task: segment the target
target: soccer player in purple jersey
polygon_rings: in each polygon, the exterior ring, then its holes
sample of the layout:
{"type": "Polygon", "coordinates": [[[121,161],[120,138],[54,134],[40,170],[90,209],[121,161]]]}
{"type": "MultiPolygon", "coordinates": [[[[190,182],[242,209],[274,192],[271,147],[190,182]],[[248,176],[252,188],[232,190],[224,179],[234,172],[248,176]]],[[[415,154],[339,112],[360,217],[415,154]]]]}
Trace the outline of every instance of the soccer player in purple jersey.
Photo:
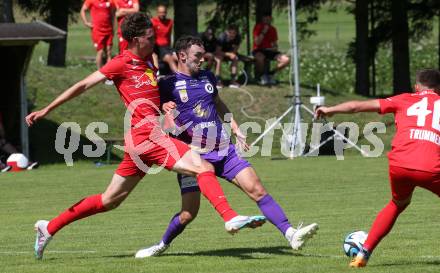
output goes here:
{"type": "MultiPolygon", "coordinates": [[[[191,148],[201,154],[201,157],[213,164],[217,175],[233,183],[244,191],[250,198],[256,202],[261,211],[268,220],[279,229],[295,251],[301,249],[305,242],[315,234],[318,228],[316,223],[311,224],[304,227],[293,228],[281,207],[267,192],[252,166],[238,155],[220,118],[231,112],[218,96],[215,76],[209,71],[201,70],[205,50],[201,39],[191,36],[186,36],[179,39],[176,43],[176,49],[178,56],[178,72],[159,81],[162,107],[165,113],[169,113],[176,109],[178,114],[174,121],[178,128],[186,129],[176,137],[190,144],[191,148]]],[[[197,215],[200,203],[200,192],[195,180],[188,176],[178,175],[178,181],[181,189],[182,199],[182,206],[181,211],[173,216],[165,233],[159,243],[148,248],[139,250],[136,254],[136,258],[141,258],[160,255],[197,215]]],[[[236,135],[238,144],[248,149],[244,136],[240,131],[236,122],[231,118],[230,122],[232,133],[236,135]]]]}

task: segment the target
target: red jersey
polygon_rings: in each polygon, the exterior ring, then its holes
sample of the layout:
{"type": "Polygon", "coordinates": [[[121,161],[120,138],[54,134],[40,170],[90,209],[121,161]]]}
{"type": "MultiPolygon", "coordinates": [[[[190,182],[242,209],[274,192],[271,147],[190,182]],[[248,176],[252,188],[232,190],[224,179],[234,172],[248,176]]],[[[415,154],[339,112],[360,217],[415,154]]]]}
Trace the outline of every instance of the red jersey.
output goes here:
{"type": "MultiPolygon", "coordinates": [[[[139,0],[114,0],[115,5],[117,9],[123,8],[124,9],[128,9],[133,8],[135,4],[138,4],[139,6],[139,0]]],[[[118,27],[118,31],[117,32],[119,37],[122,37],[120,28],[125,16],[121,16],[117,18],[118,27]]]]}
{"type": "Polygon", "coordinates": [[[395,117],[396,133],[392,142],[392,150],[388,153],[389,163],[392,166],[396,166],[411,169],[436,173],[440,173],[440,96],[431,90],[428,90],[415,93],[407,93],[380,100],[380,114],[394,113],[395,117]]]}
{"type": "Polygon", "coordinates": [[[99,70],[103,74],[109,79],[113,81],[123,101],[127,108],[133,101],[140,102],[139,106],[129,109],[132,114],[132,119],[131,124],[135,125],[146,117],[153,118],[148,120],[146,125],[141,127],[147,131],[158,125],[158,121],[156,117],[159,115],[160,98],[156,75],[157,70],[153,64],[153,61],[151,56],[144,60],[125,49],[122,53],[112,59],[99,70]],[[144,101],[135,101],[141,99],[144,101]]]}
{"type": "Polygon", "coordinates": [[[276,28],[270,25],[267,27],[269,27],[260,44],[258,46],[255,41],[255,37],[260,35],[265,25],[265,24],[261,23],[257,23],[259,24],[256,24],[253,30],[253,38],[254,36],[253,48],[254,50],[259,49],[264,49],[273,48],[273,43],[276,43],[278,39],[277,32],[276,28]]]}
{"type": "Polygon", "coordinates": [[[171,36],[173,25],[173,20],[171,19],[166,19],[163,21],[161,20],[157,17],[152,17],[151,20],[155,33],[156,41],[156,45],[161,46],[170,46],[171,42],[171,36]]]}
{"type": "Polygon", "coordinates": [[[112,0],[85,0],[84,5],[89,9],[93,27],[93,31],[99,32],[104,34],[111,33],[113,30],[112,13],[115,8],[115,6],[112,0]]]}

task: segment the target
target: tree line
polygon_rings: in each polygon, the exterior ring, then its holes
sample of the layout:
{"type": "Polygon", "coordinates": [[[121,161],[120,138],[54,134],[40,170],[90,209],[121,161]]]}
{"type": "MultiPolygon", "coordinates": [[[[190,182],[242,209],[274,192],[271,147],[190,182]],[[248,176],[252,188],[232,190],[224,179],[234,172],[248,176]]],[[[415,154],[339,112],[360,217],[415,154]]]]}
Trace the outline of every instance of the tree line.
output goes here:
{"type": "MultiPolygon", "coordinates": [[[[302,14],[304,19],[298,22],[298,33],[302,39],[314,34],[308,27],[311,23],[317,22],[319,9],[326,3],[337,8],[346,8],[354,16],[356,34],[354,40],[350,42],[348,49],[348,56],[352,58],[355,64],[355,93],[366,96],[376,96],[375,82],[376,76],[375,61],[378,50],[382,47],[390,44],[392,49],[393,89],[395,94],[411,91],[410,58],[410,41],[416,41],[432,34],[435,21],[440,32],[440,0],[296,0],[296,8],[298,13],[302,14]]],[[[176,38],[183,34],[197,34],[198,5],[205,3],[215,3],[216,7],[210,14],[211,18],[208,23],[215,27],[225,26],[232,23],[239,25],[246,34],[249,29],[249,18],[253,15],[256,22],[265,13],[288,8],[291,0],[184,0],[163,1],[151,0],[140,0],[141,10],[145,10],[149,7],[154,6],[158,3],[173,4],[175,25],[174,34],[176,38]]],[[[82,0],[1,0],[0,5],[0,22],[14,22],[13,6],[17,5],[26,12],[37,12],[49,23],[67,32],[69,19],[78,13],[83,2],[82,0]]],[[[67,39],[50,42],[48,57],[48,65],[65,66],[66,46],[67,39]]],[[[439,34],[437,52],[440,68],[440,36],[439,34]]],[[[251,39],[247,37],[248,49],[251,39]]]]}

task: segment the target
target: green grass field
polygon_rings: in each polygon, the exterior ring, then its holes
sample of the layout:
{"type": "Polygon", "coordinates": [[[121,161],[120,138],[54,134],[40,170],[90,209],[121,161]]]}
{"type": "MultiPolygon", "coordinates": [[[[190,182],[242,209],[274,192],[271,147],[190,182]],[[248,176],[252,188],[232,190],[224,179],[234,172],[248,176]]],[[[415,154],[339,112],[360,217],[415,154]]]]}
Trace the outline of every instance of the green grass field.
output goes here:
{"type": "MultiPolygon", "coordinates": [[[[35,261],[32,252],[34,240],[33,223],[39,219],[49,219],[84,196],[103,191],[116,165],[97,168],[90,163],[77,163],[71,168],[61,165],[48,166],[36,171],[20,173],[9,173],[0,175],[0,191],[2,195],[0,202],[0,240],[0,271],[9,273],[22,272],[181,272],[350,272],[347,266],[349,259],[342,253],[342,240],[347,233],[354,230],[368,230],[375,215],[388,200],[387,163],[385,158],[367,159],[359,157],[351,157],[343,161],[337,161],[333,156],[279,161],[264,158],[251,160],[268,190],[284,208],[293,225],[302,220],[306,223],[317,221],[320,225],[319,233],[302,251],[294,253],[276,229],[269,223],[256,230],[245,230],[232,237],[224,231],[223,223],[205,199],[198,217],[174,243],[164,256],[136,261],[133,256],[138,249],[158,242],[170,218],[180,207],[179,193],[174,174],[165,172],[145,178],[128,199],[116,210],[75,223],[58,233],[49,246],[42,261],[35,261]]],[[[438,244],[437,220],[439,214],[438,199],[426,191],[416,190],[412,204],[399,219],[393,231],[376,250],[365,272],[437,272],[440,265],[440,251],[438,244]]],[[[223,186],[232,205],[242,214],[255,214],[260,213],[254,203],[234,187],[224,182],[223,186]]]]}

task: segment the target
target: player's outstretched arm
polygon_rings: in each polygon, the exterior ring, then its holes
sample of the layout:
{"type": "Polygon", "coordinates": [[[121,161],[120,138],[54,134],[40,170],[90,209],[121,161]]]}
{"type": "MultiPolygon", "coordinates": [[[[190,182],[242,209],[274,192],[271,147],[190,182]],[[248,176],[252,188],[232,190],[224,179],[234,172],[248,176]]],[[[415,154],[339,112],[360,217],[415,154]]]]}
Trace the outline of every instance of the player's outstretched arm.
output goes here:
{"type": "Polygon", "coordinates": [[[96,71],[84,79],[78,82],[69,88],[60,95],[57,98],[44,108],[38,111],[33,112],[26,117],[26,122],[28,126],[32,126],[35,122],[45,116],[54,109],[66,102],[72,99],[98,83],[103,81],[106,77],[100,72],[96,71]]]}
{"type": "Polygon", "coordinates": [[[346,113],[369,112],[379,112],[380,108],[380,104],[378,100],[368,100],[366,101],[350,101],[346,102],[333,106],[329,107],[323,106],[317,108],[315,112],[315,118],[319,118],[327,116],[331,116],[338,113],[346,113]]]}

